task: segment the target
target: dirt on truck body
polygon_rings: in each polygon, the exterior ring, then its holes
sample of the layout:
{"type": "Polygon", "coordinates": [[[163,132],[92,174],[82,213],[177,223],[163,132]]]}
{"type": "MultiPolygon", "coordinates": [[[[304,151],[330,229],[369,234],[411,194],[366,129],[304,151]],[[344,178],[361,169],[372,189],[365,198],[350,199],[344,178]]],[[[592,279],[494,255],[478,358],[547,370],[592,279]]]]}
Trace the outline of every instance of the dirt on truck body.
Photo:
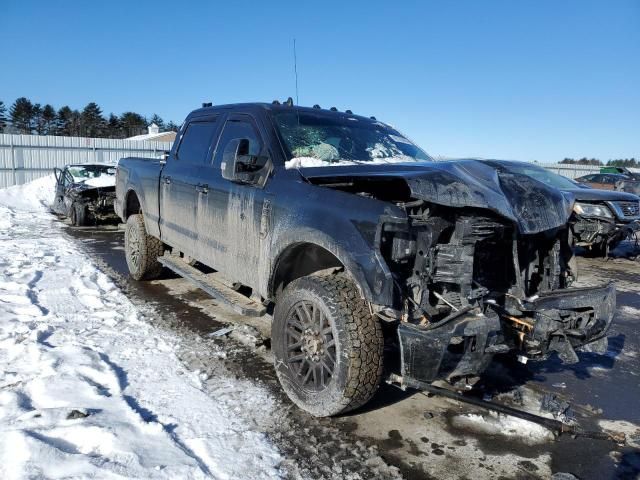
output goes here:
{"type": "Polygon", "coordinates": [[[464,388],[474,383],[497,353],[513,352],[524,359],[541,360],[556,351],[565,362],[578,362],[575,350],[589,343],[592,350],[603,350],[616,303],[613,284],[592,288],[570,288],[576,276],[567,223],[574,205],[574,197],[525,175],[505,172],[474,160],[438,164],[395,129],[375,119],[335,111],[297,107],[287,104],[245,104],[203,108],[190,113],[166,162],[132,158],[122,159],[118,167],[115,210],[126,224],[125,247],[130,272],[135,279],[153,278],[165,264],[232,305],[235,287],[242,284],[252,289],[251,301],[237,300],[248,314],[263,314],[260,305],[274,303],[272,342],[278,376],[287,394],[297,405],[318,416],[333,415],[361,406],[371,397],[385,374],[408,386],[439,380],[464,388]],[[212,273],[189,266],[195,261],[216,270],[212,273]]]}

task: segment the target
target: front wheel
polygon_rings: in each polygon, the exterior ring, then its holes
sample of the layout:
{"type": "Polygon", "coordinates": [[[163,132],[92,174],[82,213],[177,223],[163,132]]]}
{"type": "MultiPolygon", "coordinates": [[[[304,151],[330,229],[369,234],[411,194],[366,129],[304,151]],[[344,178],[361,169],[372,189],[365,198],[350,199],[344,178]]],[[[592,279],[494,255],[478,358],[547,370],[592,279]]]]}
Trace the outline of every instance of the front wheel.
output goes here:
{"type": "Polygon", "coordinates": [[[133,214],[127,219],[125,231],[125,252],[127,264],[132,278],[136,280],[146,279],[147,280],[156,278],[160,275],[163,265],[158,262],[158,258],[163,255],[164,249],[163,243],[159,239],[147,234],[142,214],[133,214]]]}
{"type": "Polygon", "coordinates": [[[88,225],[88,210],[86,206],[78,203],[74,203],[71,207],[70,218],[72,225],[77,226],[84,226],[88,225]]]}
{"type": "Polygon", "coordinates": [[[382,375],[383,359],[383,337],[380,323],[372,314],[350,278],[344,273],[331,274],[315,274],[297,279],[285,288],[275,307],[272,329],[272,341],[277,375],[283,388],[291,400],[301,408],[316,416],[321,417],[335,415],[360,407],[372,397],[378,387],[382,375]]]}

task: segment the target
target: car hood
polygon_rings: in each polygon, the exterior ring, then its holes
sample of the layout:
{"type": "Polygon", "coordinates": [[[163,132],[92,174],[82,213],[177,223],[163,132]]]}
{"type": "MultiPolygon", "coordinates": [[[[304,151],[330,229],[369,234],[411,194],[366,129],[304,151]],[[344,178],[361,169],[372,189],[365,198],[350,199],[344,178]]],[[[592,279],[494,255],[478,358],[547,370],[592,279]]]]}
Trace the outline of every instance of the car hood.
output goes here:
{"type": "Polygon", "coordinates": [[[430,162],[395,164],[364,164],[330,167],[298,168],[299,173],[307,179],[342,179],[370,177],[383,178],[401,178],[405,180],[413,198],[420,199],[436,204],[458,208],[471,207],[491,210],[515,223],[521,233],[530,234],[541,232],[565,225],[570,216],[574,200],[573,195],[550,187],[526,175],[501,172],[490,166],[475,160],[462,160],[453,162],[430,162]]]}
{"type": "Polygon", "coordinates": [[[636,201],[640,200],[639,197],[633,194],[619,191],[609,190],[605,190],[590,188],[577,188],[565,190],[573,195],[577,201],[636,201]]]}

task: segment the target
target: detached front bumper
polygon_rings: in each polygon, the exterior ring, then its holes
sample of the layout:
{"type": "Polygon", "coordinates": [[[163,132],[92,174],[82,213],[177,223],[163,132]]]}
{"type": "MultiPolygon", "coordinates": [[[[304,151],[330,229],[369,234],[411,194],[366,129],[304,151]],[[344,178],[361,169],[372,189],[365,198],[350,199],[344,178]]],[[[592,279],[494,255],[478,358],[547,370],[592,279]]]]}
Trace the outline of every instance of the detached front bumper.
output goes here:
{"type": "Polygon", "coordinates": [[[615,244],[629,237],[640,230],[640,219],[626,223],[613,222],[613,220],[596,218],[590,218],[580,217],[573,225],[573,233],[575,237],[577,246],[588,246],[604,242],[611,244],[615,244]]]}
{"type": "Polygon", "coordinates": [[[430,382],[441,379],[454,383],[470,377],[478,377],[487,367],[496,353],[515,352],[527,359],[538,360],[547,358],[554,350],[564,362],[573,363],[579,361],[574,350],[588,344],[594,344],[593,350],[604,353],[606,349],[606,334],[615,312],[615,286],[611,282],[607,286],[558,290],[529,299],[511,299],[506,308],[498,308],[491,304],[485,304],[484,313],[480,308],[457,312],[441,322],[424,326],[403,322],[397,327],[401,353],[401,376],[407,380],[430,382]]]}

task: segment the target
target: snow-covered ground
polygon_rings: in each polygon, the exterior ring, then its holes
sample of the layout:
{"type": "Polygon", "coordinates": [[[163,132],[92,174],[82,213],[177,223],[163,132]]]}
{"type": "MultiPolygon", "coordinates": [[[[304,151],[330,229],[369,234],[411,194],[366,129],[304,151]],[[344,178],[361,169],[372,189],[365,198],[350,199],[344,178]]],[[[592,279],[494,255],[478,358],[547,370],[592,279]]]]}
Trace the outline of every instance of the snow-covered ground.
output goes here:
{"type": "Polygon", "coordinates": [[[64,228],[49,214],[47,205],[53,196],[53,178],[47,177],[28,184],[0,190],[0,479],[27,478],[279,478],[281,456],[258,426],[274,409],[274,399],[256,384],[222,375],[205,386],[200,377],[182,366],[175,353],[180,339],[165,330],[160,331],[144,319],[154,314],[152,307],[146,309],[134,306],[64,233],[64,228]]]}

